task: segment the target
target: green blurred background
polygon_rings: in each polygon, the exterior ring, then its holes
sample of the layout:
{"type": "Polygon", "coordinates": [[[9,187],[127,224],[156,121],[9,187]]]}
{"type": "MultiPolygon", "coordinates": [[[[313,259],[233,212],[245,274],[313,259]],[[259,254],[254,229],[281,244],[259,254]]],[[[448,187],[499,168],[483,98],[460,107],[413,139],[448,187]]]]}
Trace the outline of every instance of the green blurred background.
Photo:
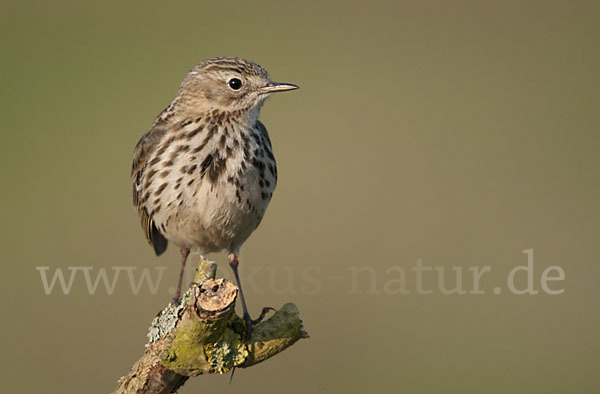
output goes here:
{"type": "MultiPolygon", "coordinates": [[[[241,265],[248,282],[247,298],[254,315],[262,306],[296,302],[311,336],[271,360],[237,374],[231,385],[227,376],[208,376],[191,379],[180,392],[343,393],[388,392],[417,393],[597,393],[600,358],[598,287],[600,271],[599,159],[599,3],[583,1],[270,2],[156,1],[57,1],[3,1],[0,10],[2,149],[2,347],[2,392],[47,393],[102,393],[111,391],[143,351],[149,321],[171,299],[167,289],[176,283],[179,255],[173,246],[159,259],[146,243],[131,203],[130,166],[133,146],[172,98],[185,73],[197,62],[212,56],[241,56],[265,66],[274,80],[297,83],[302,89],[270,98],[260,116],[271,132],[281,180],[264,222],[244,246],[241,265]],[[123,272],[112,296],[101,286],[90,296],[80,271],[68,296],[57,289],[46,296],[36,266],[67,269],[70,265],[103,268],[134,266],[156,275],[156,267],[167,267],[155,296],[146,287],[134,296],[123,272]],[[493,267],[482,279],[483,295],[417,295],[412,268],[420,258],[426,266],[463,267],[463,287],[471,289],[469,266],[493,267]],[[527,261],[522,249],[535,249],[535,287],[546,266],[563,267],[567,279],[550,287],[566,289],[563,294],[512,295],[506,289],[507,272],[527,261]],[[389,267],[406,269],[408,295],[388,294],[383,286],[395,277],[389,267]],[[365,265],[374,272],[375,292],[364,272],[353,289],[352,270],[365,265]]],[[[216,255],[221,275],[232,278],[222,255],[216,255]]],[[[436,289],[437,278],[430,272],[425,287],[436,289]]]]}

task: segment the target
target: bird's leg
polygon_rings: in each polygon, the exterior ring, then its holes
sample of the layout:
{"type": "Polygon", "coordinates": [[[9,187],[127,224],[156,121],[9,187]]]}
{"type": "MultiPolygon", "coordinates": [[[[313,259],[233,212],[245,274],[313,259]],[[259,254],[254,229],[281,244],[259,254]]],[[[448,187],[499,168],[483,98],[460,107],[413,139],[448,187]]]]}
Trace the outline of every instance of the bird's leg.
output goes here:
{"type": "Polygon", "coordinates": [[[174,303],[177,303],[180,297],[181,293],[182,282],[184,274],[186,261],[190,252],[190,248],[181,248],[180,251],[182,257],[182,261],[179,276],[178,284],[176,292],[174,299],[174,303]]]}
{"type": "Polygon", "coordinates": [[[239,289],[240,297],[242,305],[243,313],[243,318],[246,324],[246,342],[250,341],[250,336],[252,332],[252,325],[260,323],[266,314],[270,311],[275,311],[275,309],[270,307],[264,307],[261,312],[258,318],[253,320],[250,316],[247,309],[241,283],[238,272],[239,259],[239,255],[236,253],[230,253],[229,256],[229,263],[234,273],[235,278],[239,289]]]}
{"type": "Polygon", "coordinates": [[[234,273],[235,278],[238,286],[241,300],[243,312],[243,318],[246,323],[246,342],[249,341],[252,330],[252,320],[248,312],[243,292],[241,283],[238,272],[239,259],[239,255],[236,253],[230,253],[229,256],[229,263],[234,273]]]}

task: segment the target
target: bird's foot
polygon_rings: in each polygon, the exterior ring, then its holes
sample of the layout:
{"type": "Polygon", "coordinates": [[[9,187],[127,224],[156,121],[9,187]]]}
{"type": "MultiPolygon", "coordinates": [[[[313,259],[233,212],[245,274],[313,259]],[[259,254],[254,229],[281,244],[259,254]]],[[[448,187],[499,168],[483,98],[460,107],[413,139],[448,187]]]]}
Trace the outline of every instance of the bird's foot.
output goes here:
{"type": "Polygon", "coordinates": [[[271,307],[263,307],[263,308],[258,318],[253,320],[251,320],[251,324],[254,325],[259,324],[264,318],[266,314],[270,311],[276,312],[276,309],[275,309],[271,307]]]}
{"type": "Polygon", "coordinates": [[[264,307],[261,312],[258,318],[254,319],[252,319],[248,313],[244,314],[243,318],[245,322],[246,328],[246,343],[249,343],[251,337],[253,326],[259,324],[264,318],[266,314],[270,311],[276,312],[275,308],[269,307],[264,307]]]}

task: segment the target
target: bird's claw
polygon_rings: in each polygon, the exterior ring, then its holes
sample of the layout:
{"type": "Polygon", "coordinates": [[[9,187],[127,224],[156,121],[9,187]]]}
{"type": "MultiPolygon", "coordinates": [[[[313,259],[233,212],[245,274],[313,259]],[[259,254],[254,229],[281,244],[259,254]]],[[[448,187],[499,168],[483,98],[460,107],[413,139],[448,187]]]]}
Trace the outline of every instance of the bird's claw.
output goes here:
{"type": "Polygon", "coordinates": [[[276,309],[275,309],[271,307],[263,307],[263,308],[258,318],[253,320],[251,320],[251,324],[254,325],[259,324],[264,318],[266,314],[270,311],[276,312],[276,309]]]}
{"type": "Polygon", "coordinates": [[[276,312],[275,308],[269,307],[263,307],[263,308],[258,318],[253,320],[250,316],[249,314],[244,314],[243,318],[245,322],[246,328],[246,343],[249,343],[252,332],[252,328],[253,326],[258,324],[263,320],[265,316],[269,311],[273,311],[276,312]]]}

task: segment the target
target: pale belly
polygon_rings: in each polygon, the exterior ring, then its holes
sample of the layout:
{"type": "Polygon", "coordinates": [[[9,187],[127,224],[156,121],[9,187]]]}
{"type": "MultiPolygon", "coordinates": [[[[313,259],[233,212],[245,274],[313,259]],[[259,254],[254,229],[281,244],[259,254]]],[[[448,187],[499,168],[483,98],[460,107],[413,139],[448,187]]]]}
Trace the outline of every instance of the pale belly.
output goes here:
{"type": "Polygon", "coordinates": [[[155,215],[154,219],[157,226],[169,241],[180,247],[189,248],[192,253],[206,254],[223,250],[230,252],[238,252],[240,247],[257,227],[263,217],[275,187],[271,187],[266,190],[260,187],[258,181],[258,177],[251,170],[241,181],[243,190],[225,178],[214,184],[208,182],[200,181],[193,193],[189,192],[180,198],[183,204],[176,203],[155,215]]]}

